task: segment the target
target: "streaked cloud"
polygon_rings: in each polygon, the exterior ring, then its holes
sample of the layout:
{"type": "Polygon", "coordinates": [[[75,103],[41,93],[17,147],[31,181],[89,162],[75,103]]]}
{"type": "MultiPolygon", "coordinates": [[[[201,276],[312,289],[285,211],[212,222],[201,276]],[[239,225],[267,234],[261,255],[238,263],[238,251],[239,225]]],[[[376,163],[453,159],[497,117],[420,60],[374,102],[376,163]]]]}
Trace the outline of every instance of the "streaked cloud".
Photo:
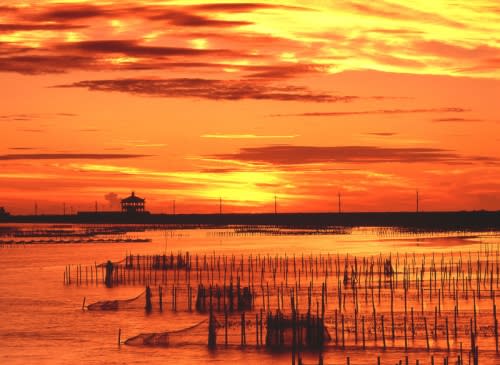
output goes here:
{"type": "Polygon", "coordinates": [[[4,23],[0,25],[0,33],[14,32],[23,31],[30,31],[51,30],[66,30],[81,29],[86,27],[86,26],[66,24],[58,24],[36,23],[4,23]]]}
{"type": "Polygon", "coordinates": [[[174,79],[131,79],[97,80],[80,81],[75,83],[55,86],[62,88],[84,88],[94,91],[111,91],[168,98],[193,97],[214,100],[242,100],[246,99],[288,101],[323,102],[348,102],[360,98],[356,96],[338,96],[325,93],[318,93],[311,91],[305,87],[289,85],[277,85],[270,83],[255,82],[243,80],[227,80],[184,78],[174,79]]]}
{"type": "Polygon", "coordinates": [[[213,54],[230,56],[234,54],[233,51],[221,49],[205,49],[178,47],[152,46],[139,45],[135,40],[99,40],[97,41],[86,41],[65,43],[57,46],[58,49],[65,51],[78,51],[86,53],[90,52],[93,54],[99,53],[108,54],[115,54],[120,53],[132,57],[149,57],[166,56],[170,57],[177,56],[188,56],[213,55],[213,54]]]}
{"type": "Polygon", "coordinates": [[[498,163],[497,159],[493,157],[481,156],[464,156],[452,151],[439,148],[419,147],[407,147],[395,148],[371,146],[306,146],[284,145],[270,145],[259,147],[249,147],[241,148],[237,153],[221,154],[211,156],[216,158],[279,165],[322,163],[370,164],[375,163],[431,163],[454,164],[489,163],[498,163]]]}
{"type": "Polygon", "coordinates": [[[216,133],[218,134],[207,134],[201,135],[202,138],[223,139],[290,139],[298,137],[300,135],[266,135],[244,134],[222,134],[216,133]]]}
{"type": "Polygon", "coordinates": [[[32,147],[10,147],[7,149],[12,150],[35,150],[38,148],[32,147]]]}
{"type": "Polygon", "coordinates": [[[46,118],[65,118],[72,117],[76,116],[76,114],[64,112],[52,113],[37,113],[32,112],[28,113],[20,113],[4,114],[0,114],[0,122],[18,122],[31,121],[42,120],[46,118]]]}
{"type": "Polygon", "coordinates": [[[355,1],[349,1],[347,6],[349,7],[357,13],[365,14],[371,17],[375,17],[385,19],[405,20],[413,22],[435,23],[439,25],[444,25],[461,28],[464,27],[464,24],[452,18],[448,18],[444,15],[438,14],[431,12],[423,11],[416,4],[412,7],[410,3],[409,6],[383,1],[375,3],[370,3],[355,1]]]}
{"type": "Polygon", "coordinates": [[[375,136],[382,137],[388,137],[396,135],[398,133],[392,132],[369,132],[365,134],[375,136]]]}
{"type": "Polygon", "coordinates": [[[405,109],[391,109],[373,110],[351,111],[343,111],[321,112],[308,112],[292,114],[274,114],[270,116],[277,117],[288,117],[292,116],[305,117],[339,117],[344,116],[367,115],[388,115],[393,114],[436,113],[463,113],[471,110],[458,107],[449,107],[447,108],[437,108],[405,109]]]}
{"type": "Polygon", "coordinates": [[[43,154],[8,154],[0,155],[0,161],[28,160],[81,160],[79,159],[88,160],[96,160],[119,159],[126,159],[146,157],[150,157],[150,155],[132,154],[115,154],[81,153],[45,153],[43,154]]]}
{"type": "Polygon", "coordinates": [[[485,120],[470,118],[458,118],[454,117],[456,118],[436,118],[432,120],[433,122],[448,123],[459,123],[478,122],[482,122],[485,120]]]}

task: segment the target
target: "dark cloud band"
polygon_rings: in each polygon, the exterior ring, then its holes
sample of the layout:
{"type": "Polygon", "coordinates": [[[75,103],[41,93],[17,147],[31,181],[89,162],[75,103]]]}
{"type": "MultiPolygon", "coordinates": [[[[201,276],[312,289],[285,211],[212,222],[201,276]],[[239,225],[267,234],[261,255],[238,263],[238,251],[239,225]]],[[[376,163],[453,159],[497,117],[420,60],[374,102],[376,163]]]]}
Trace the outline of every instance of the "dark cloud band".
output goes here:
{"type": "Polygon", "coordinates": [[[498,162],[495,158],[480,156],[462,156],[453,151],[437,148],[418,148],[414,147],[402,148],[391,148],[372,146],[305,146],[283,145],[269,145],[271,146],[241,148],[237,153],[215,155],[211,158],[281,165],[323,163],[344,163],[357,164],[380,163],[433,163],[456,164],[468,164],[477,162],[494,163],[498,162]]]}
{"type": "Polygon", "coordinates": [[[127,159],[144,157],[148,157],[151,155],[129,154],[99,154],[95,153],[91,154],[75,153],[55,153],[53,154],[10,154],[0,155],[0,161],[25,160],[69,160],[73,159],[84,160],[95,160],[118,159],[127,159]]]}
{"type": "Polygon", "coordinates": [[[71,88],[75,87],[84,88],[95,91],[115,91],[133,94],[172,98],[185,97],[194,97],[215,100],[241,100],[245,99],[291,101],[326,102],[347,102],[357,100],[358,96],[337,96],[324,93],[315,93],[304,87],[285,85],[277,85],[260,81],[223,80],[191,78],[179,78],[177,79],[126,79],[81,81],[75,83],[56,86],[71,88]]]}

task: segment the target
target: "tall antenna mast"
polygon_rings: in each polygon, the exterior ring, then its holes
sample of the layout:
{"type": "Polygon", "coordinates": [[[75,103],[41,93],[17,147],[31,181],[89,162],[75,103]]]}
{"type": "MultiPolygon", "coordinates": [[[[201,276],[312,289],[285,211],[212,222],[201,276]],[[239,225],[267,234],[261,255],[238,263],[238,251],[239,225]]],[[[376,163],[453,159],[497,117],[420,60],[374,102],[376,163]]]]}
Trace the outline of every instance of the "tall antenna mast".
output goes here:
{"type": "Polygon", "coordinates": [[[276,216],[277,214],[277,197],[275,194],[274,199],[274,210],[276,216]]]}
{"type": "Polygon", "coordinates": [[[95,212],[98,212],[98,204],[96,200],[95,203],[95,212]]]}
{"type": "Polygon", "coordinates": [[[222,199],[220,196],[219,201],[219,212],[221,216],[222,214],[222,199]]]}
{"type": "Polygon", "coordinates": [[[338,213],[341,213],[341,195],[339,191],[338,194],[338,213]]]}

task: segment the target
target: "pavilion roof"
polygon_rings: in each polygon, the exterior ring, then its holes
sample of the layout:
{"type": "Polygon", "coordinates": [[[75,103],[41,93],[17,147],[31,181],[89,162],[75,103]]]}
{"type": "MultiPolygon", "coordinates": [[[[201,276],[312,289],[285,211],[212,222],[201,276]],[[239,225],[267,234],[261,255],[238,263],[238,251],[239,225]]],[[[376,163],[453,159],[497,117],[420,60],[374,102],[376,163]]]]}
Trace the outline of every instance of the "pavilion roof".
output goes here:
{"type": "Polygon", "coordinates": [[[145,199],[141,198],[136,196],[134,192],[132,192],[130,196],[121,200],[122,203],[141,203],[145,202],[145,199]]]}

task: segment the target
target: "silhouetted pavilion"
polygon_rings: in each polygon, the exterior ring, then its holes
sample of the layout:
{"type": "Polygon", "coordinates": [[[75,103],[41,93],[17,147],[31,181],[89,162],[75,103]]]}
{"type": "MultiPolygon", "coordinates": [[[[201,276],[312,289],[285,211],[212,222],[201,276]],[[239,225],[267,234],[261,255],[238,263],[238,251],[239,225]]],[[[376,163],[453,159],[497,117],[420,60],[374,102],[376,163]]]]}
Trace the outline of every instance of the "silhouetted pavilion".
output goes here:
{"type": "Polygon", "coordinates": [[[145,199],[136,196],[134,192],[132,192],[130,196],[121,200],[121,204],[122,212],[125,213],[135,214],[138,213],[144,213],[145,211],[145,199]]]}

